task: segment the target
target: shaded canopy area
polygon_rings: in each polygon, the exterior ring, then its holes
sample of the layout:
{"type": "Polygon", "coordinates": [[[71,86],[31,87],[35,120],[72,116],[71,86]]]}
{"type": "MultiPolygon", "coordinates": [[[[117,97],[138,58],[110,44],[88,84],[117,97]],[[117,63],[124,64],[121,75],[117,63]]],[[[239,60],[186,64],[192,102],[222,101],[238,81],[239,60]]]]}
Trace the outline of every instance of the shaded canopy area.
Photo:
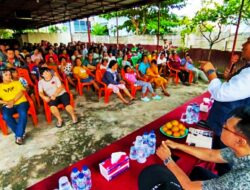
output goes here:
{"type": "Polygon", "coordinates": [[[62,23],[67,21],[76,19],[85,18],[91,16],[105,13],[133,7],[138,6],[145,4],[156,3],[161,1],[159,0],[0,0],[0,28],[19,29],[37,29],[46,26],[58,23],[62,23]]]}

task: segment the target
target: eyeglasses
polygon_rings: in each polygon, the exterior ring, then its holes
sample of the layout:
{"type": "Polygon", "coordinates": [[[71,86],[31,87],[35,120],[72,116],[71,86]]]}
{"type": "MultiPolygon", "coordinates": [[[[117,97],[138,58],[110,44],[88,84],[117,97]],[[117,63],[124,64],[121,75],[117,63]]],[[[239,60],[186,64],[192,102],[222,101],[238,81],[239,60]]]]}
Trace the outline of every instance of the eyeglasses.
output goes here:
{"type": "Polygon", "coordinates": [[[245,137],[242,135],[229,129],[225,126],[227,126],[225,123],[222,128],[229,132],[233,133],[233,134],[242,138],[246,140],[247,140],[246,137],[245,137]]]}

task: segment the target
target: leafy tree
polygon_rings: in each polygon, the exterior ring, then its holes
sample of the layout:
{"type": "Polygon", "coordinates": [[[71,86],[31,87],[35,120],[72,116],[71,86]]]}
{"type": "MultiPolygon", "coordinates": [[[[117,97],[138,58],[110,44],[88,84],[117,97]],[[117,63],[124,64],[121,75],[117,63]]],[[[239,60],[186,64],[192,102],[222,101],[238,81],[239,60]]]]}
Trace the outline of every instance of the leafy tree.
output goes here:
{"type": "Polygon", "coordinates": [[[13,38],[13,35],[14,31],[13,30],[5,29],[0,29],[0,39],[8,39],[13,38]]]}
{"type": "MultiPolygon", "coordinates": [[[[223,36],[222,37],[222,33],[226,33],[226,26],[231,25],[235,25],[237,22],[239,12],[241,3],[241,1],[237,0],[225,0],[223,4],[221,5],[211,0],[204,2],[203,8],[197,12],[195,17],[191,20],[186,17],[182,18],[181,24],[185,25],[185,26],[181,33],[183,38],[186,34],[190,34],[190,33],[199,31],[202,36],[208,41],[209,45],[209,49],[208,60],[210,60],[212,47],[217,43],[233,35],[227,32],[227,35],[223,36]]],[[[249,4],[245,3],[243,12],[244,14],[243,17],[246,22],[250,17],[250,13],[244,13],[244,10],[249,10],[250,8],[249,4]]]]}
{"type": "Polygon", "coordinates": [[[102,24],[97,23],[93,25],[91,33],[94,35],[108,35],[108,29],[106,25],[102,25],[102,24]]]}
{"type": "MultiPolygon", "coordinates": [[[[102,15],[103,18],[110,19],[116,17],[116,16],[121,17],[126,17],[129,19],[122,24],[123,25],[118,26],[118,29],[122,29],[125,28],[128,32],[132,31],[133,32],[137,35],[148,34],[157,34],[158,32],[158,11],[159,9],[158,4],[153,4],[149,5],[146,5],[116,12],[102,15]]],[[[176,8],[180,9],[181,8],[186,5],[185,4],[185,0],[168,0],[160,2],[160,30],[159,32],[161,35],[173,32],[172,28],[175,27],[179,26],[179,22],[178,18],[175,14],[171,13],[170,12],[171,9],[176,8]]]]}
{"type": "Polygon", "coordinates": [[[59,33],[66,32],[67,31],[67,27],[65,26],[64,25],[60,27],[61,26],[56,25],[52,25],[48,27],[48,32],[51,33],[59,33]]]}

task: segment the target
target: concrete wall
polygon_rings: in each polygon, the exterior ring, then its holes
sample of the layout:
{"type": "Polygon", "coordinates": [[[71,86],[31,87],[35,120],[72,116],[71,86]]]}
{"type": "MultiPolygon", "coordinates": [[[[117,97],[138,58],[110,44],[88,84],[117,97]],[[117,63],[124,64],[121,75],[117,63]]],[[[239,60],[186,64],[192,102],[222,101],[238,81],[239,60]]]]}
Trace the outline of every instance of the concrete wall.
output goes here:
{"type": "MultiPolygon", "coordinates": [[[[22,42],[38,43],[42,40],[46,40],[52,43],[56,43],[55,42],[59,43],[61,42],[66,44],[71,41],[70,33],[58,33],[54,34],[44,33],[30,33],[22,35],[22,42]]],[[[160,41],[160,45],[164,44],[162,39],[167,39],[172,41],[175,46],[182,46],[196,48],[201,48],[208,49],[209,45],[207,41],[199,34],[193,34],[186,36],[184,46],[179,35],[168,35],[163,37],[160,41]]],[[[133,36],[123,36],[119,37],[119,44],[136,44],[141,43],[139,44],[155,45],[157,44],[157,40],[156,36],[147,35],[139,36],[131,35],[133,36]]],[[[233,44],[234,36],[221,41],[220,43],[214,45],[212,49],[231,51],[233,44]]],[[[91,41],[98,43],[103,43],[116,44],[117,40],[116,36],[91,36],[91,41]]],[[[250,37],[250,33],[239,34],[237,41],[236,48],[237,51],[240,51],[242,43],[245,42],[248,37],[250,37]]],[[[72,35],[73,41],[77,41],[88,42],[88,37],[86,33],[75,33],[72,35]]]]}

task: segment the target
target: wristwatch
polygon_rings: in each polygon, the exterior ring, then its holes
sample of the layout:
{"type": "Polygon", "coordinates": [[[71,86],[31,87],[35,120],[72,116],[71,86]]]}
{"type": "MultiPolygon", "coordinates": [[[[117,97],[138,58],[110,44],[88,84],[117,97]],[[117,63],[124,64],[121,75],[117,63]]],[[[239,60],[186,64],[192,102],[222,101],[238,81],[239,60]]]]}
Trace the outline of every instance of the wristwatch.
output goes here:
{"type": "Polygon", "coordinates": [[[163,162],[166,166],[170,161],[173,161],[172,157],[170,156],[164,160],[163,162]]]}
{"type": "Polygon", "coordinates": [[[209,75],[215,72],[215,70],[214,69],[210,69],[207,71],[207,75],[209,75]]]}

